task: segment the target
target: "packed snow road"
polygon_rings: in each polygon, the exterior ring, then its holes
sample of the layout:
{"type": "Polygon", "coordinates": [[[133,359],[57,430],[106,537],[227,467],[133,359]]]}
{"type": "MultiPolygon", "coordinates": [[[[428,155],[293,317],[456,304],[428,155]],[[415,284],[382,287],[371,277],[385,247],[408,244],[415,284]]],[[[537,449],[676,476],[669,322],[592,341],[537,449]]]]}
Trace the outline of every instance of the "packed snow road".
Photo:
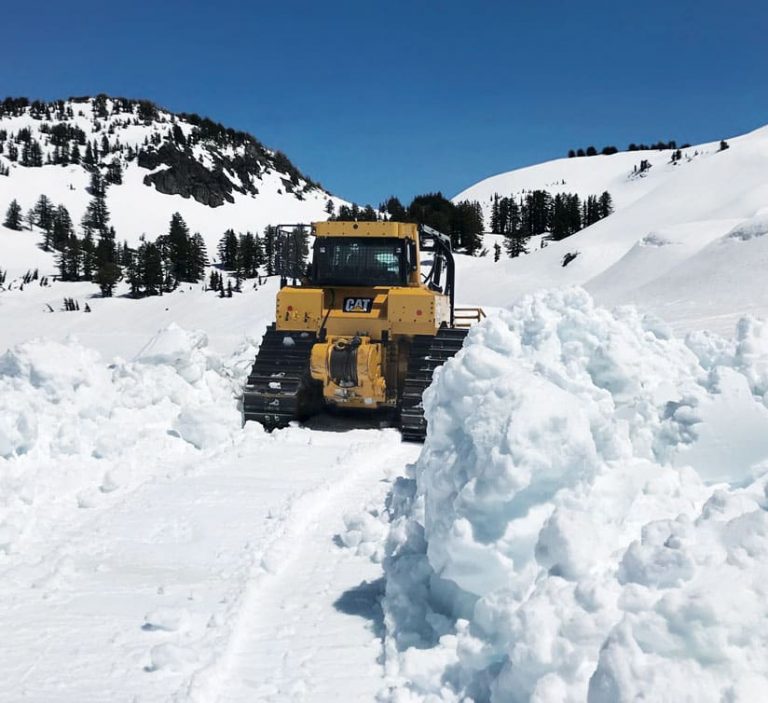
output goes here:
{"type": "Polygon", "coordinates": [[[357,514],[371,501],[381,504],[393,480],[418,453],[419,447],[402,444],[397,431],[376,429],[339,432],[292,428],[268,434],[257,424],[241,428],[235,397],[242,367],[254,354],[251,347],[229,361],[207,351],[202,336],[172,327],[159,334],[134,361],[109,363],[78,343],[29,342],[6,353],[0,361],[0,625],[0,701],[138,701],[332,700],[351,694],[369,700],[382,685],[380,616],[376,615],[382,568],[344,546],[345,516],[357,514]]]}
{"type": "Polygon", "coordinates": [[[381,685],[381,641],[375,630],[376,580],[382,576],[379,567],[343,547],[337,535],[344,530],[343,516],[387,492],[388,477],[416,455],[415,447],[402,445],[395,431],[321,432],[291,428],[271,436],[249,431],[236,445],[170,477],[155,476],[111,505],[72,520],[48,545],[33,545],[30,554],[11,559],[3,574],[2,632],[14,634],[0,643],[0,700],[69,701],[193,701],[332,700],[352,694],[354,699],[372,699],[381,685]]]}

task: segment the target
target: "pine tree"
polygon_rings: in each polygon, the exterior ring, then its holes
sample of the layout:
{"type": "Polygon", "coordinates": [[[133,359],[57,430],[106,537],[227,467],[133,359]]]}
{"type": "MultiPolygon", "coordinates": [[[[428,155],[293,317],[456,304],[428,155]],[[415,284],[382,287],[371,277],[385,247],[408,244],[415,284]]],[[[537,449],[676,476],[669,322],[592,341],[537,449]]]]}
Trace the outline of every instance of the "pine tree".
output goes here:
{"type": "Polygon", "coordinates": [[[83,158],[83,163],[86,168],[92,168],[95,166],[96,160],[94,156],[93,150],[90,142],[87,142],[86,147],[85,154],[83,158]]]}
{"type": "Polygon", "coordinates": [[[407,221],[408,218],[406,210],[398,198],[394,196],[390,196],[383,205],[383,209],[388,214],[388,220],[400,222],[407,221]]]}
{"type": "Polygon", "coordinates": [[[125,267],[125,274],[126,280],[129,286],[130,296],[135,298],[141,295],[142,278],[137,255],[133,252],[128,252],[127,257],[124,250],[123,259],[123,263],[125,267]]]}
{"type": "Polygon", "coordinates": [[[501,247],[498,242],[494,242],[494,262],[498,262],[500,259],[501,251],[501,247]]]}
{"type": "Polygon", "coordinates": [[[598,202],[598,209],[600,219],[607,217],[612,214],[614,209],[611,195],[608,191],[604,191],[601,195],[598,202]]]}
{"type": "Polygon", "coordinates": [[[84,236],[80,245],[82,266],[82,277],[86,280],[90,281],[93,277],[93,273],[96,266],[96,246],[94,241],[93,234],[89,231],[84,236]]]}
{"type": "Polygon", "coordinates": [[[225,269],[233,271],[237,268],[238,262],[238,238],[233,229],[227,229],[224,234],[218,245],[218,252],[221,263],[225,269]]]}
{"type": "Polygon", "coordinates": [[[172,214],[167,237],[168,251],[168,257],[170,261],[170,272],[174,286],[181,282],[187,281],[192,282],[199,280],[193,275],[191,258],[192,250],[188,227],[179,212],[172,214]]]}
{"type": "Polygon", "coordinates": [[[32,211],[34,214],[34,223],[44,231],[43,247],[47,252],[52,248],[53,240],[54,208],[53,204],[46,195],[40,195],[32,211]]]}
{"type": "Polygon", "coordinates": [[[5,215],[4,226],[10,229],[18,231],[22,229],[22,210],[16,199],[13,199],[9,205],[5,215]]]}
{"type": "Polygon", "coordinates": [[[457,233],[459,246],[464,248],[467,254],[474,255],[479,252],[482,247],[482,235],[484,228],[482,209],[478,201],[461,201],[456,206],[451,231],[457,233]]]}
{"type": "Polygon", "coordinates": [[[276,229],[272,226],[267,226],[264,231],[264,263],[267,275],[270,276],[275,274],[276,240],[276,229]]]}
{"type": "Polygon", "coordinates": [[[52,245],[54,249],[62,250],[70,236],[73,232],[73,228],[71,219],[67,209],[63,205],[59,205],[54,212],[52,238],[52,245]]]}
{"type": "Polygon", "coordinates": [[[325,208],[325,212],[329,215],[329,219],[333,219],[333,218],[335,211],[335,207],[333,201],[329,198],[326,203],[325,208]]]}
{"type": "Polygon", "coordinates": [[[80,242],[73,232],[63,245],[59,259],[58,265],[61,279],[67,281],[76,281],[80,279],[82,262],[82,252],[80,242]]]}
{"type": "Polygon", "coordinates": [[[259,262],[257,240],[252,233],[248,232],[244,234],[241,234],[238,242],[237,251],[238,252],[236,269],[239,275],[245,278],[252,278],[257,275],[259,262]]]}
{"type": "Polygon", "coordinates": [[[194,281],[198,281],[204,278],[206,268],[209,264],[205,242],[203,238],[199,233],[195,233],[192,237],[190,251],[190,278],[194,281]]]}
{"type": "Polygon", "coordinates": [[[139,254],[139,269],[141,281],[146,295],[157,295],[162,293],[162,289],[164,277],[161,252],[156,243],[146,242],[140,247],[139,254]]]}
{"type": "Polygon", "coordinates": [[[92,198],[83,217],[81,224],[85,233],[89,232],[103,234],[107,232],[110,215],[106,203],[106,186],[104,180],[98,172],[94,172],[91,176],[91,183],[89,188],[92,198]]]}
{"type": "Polygon", "coordinates": [[[99,285],[103,297],[111,297],[113,293],[114,288],[122,276],[122,272],[119,266],[113,262],[103,261],[99,263],[93,280],[99,285]]]}
{"type": "Polygon", "coordinates": [[[122,178],[123,172],[119,161],[116,157],[107,167],[106,181],[111,184],[122,184],[122,178]]]}

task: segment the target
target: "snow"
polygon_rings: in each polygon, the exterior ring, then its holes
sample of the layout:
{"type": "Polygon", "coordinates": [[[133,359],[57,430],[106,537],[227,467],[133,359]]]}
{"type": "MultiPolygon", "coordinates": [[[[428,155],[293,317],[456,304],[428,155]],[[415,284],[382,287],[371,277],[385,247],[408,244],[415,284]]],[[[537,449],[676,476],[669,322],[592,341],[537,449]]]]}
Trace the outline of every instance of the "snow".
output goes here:
{"type": "Polygon", "coordinates": [[[336,543],[332,537],[345,529],[341,514],[385,495],[389,476],[419,452],[417,447],[401,444],[397,431],[353,430],[344,434],[293,428],[269,434],[253,423],[242,429],[236,399],[256,349],[246,345],[234,354],[219,355],[207,348],[205,335],[171,324],[150,340],[132,361],[108,360],[76,342],[28,341],[8,350],[0,361],[0,496],[0,567],[5,585],[0,620],[6,636],[0,644],[0,698],[39,700],[284,700],[294,697],[331,701],[350,691],[365,700],[382,687],[381,643],[376,634],[378,589],[379,568],[336,543]],[[29,659],[43,645],[47,656],[29,659]]]}
{"type": "MultiPolygon", "coordinates": [[[[171,216],[175,211],[180,213],[193,233],[198,231],[205,239],[210,257],[215,257],[217,243],[226,229],[260,234],[266,226],[289,222],[309,222],[328,219],[324,209],[329,197],[337,208],[347,202],[315,187],[301,193],[301,200],[287,191],[282,179],[288,179],[289,175],[273,171],[265,171],[253,179],[257,194],[232,193],[233,200],[215,208],[208,207],[191,198],[160,193],[153,187],[144,185],[143,178],[152,171],[138,166],[136,160],[127,162],[121,152],[104,156],[105,163],[119,157],[123,167],[123,183],[110,185],[107,191],[107,205],[119,239],[135,246],[142,235],[152,239],[167,232],[171,216]]],[[[41,144],[44,158],[53,152],[48,136],[40,131],[41,126],[64,122],[84,130],[88,141],[99,141],[106,135],[112,145],[119,141],[122,148],[141,148],[147,139],[166,138],[175,123],[187,136],[193,128],[192,124],[161,109],[153,122],[132,124],[130,115],[123,113],[110,114],[107,118],[96,118],[91,102],[66,102],[65,106],[73,107],[74,117],[59,120],[54,114],[51,122],[33,119],[27,110],[24,115],[0,117],[0,129],[11,135],[26,127],[41,144]]],[[[55,205],[64,204],[77,227],[91,198],[87,190],[91,174],[80,165],[48,165],[29,169],[9,160],[6,154],[0,154],[0,163],[11,171],[8,177],[0,177],[0,213],[4,213],[11,200],[16,199],[26,213],[36,202],[41,194],[46,194],[55,205]]],[[[211,151],[234,157],[236,151],[231,147],[223,149],[209,142],[195,144],[194,152],[211,167],[211,151]]],[[[301,179],[295,189],[302,192],[307,183],[301,179]]],[[[229,173],[230,180],[238,185],[240,179],[229,173]]],[[[107,100],[107,109],[111,113],[113,101],[107,100]]]]}
{"type": "Polygon", "coordinates": [[[683,150],[684,160],[672,165],[670,150],[623,152],[612,155],[557,160],[489,178],[457,195],[454,200],[479,200],[488,214],[493,194],[508,195],[540,187],[555,192],[576,192],[582,196],[610,191],[617,209],[614,214],[572,236],[512,261],[504,256],[489,275],[487,258],[461,261],[457,270],[463,300],[481,305],[509,304],[537,288],[582,285],[603,304],[633,303],[666,319],[678,333],[705,328],[728,334],[744,311],[764,316],[768,310],[768,297],[759,272],[765,269],[760,236],[743,248],[716,245],[716,241],[734,227],[745,226],[754,219],[758,231],[768,205],[768,183],[764,177],[768,163],[768,126],[728,140],[730,148],[719,152],[719,143],[696,145],[683,150]],[[633,177],[631,168],[645,158],[653,165],[644,178],[633,177]],[[570,252],[579,254],[567,267],[562,267],[563,256],[570,252]]]}
{"type": "Polygon", "coordinates": [[[429,427],[426,445],[408,480],[402,481],[387,541],[385,613],[390,700],[505,701],[752,700],[768,686],[768,671],[762,655],[768,643],[761,622],[766,612],[764,556],[768,547],[768,521],[765,510],[768,462],[768,416],[764,384],[768,350],[764,323],[744,320],[733,345],[711,336],[688,343],[673,336],[665,324],[630,309],[599,309],[582,289],[538,293],[472,330],[462,351],[439,371],[424,400],[429,427]]]}
{"type": "MultiPolygon", "coordinates": [[[[457,302],[483,305],[489,317],[471,331],[463,351],[440,371],[424,400],[431,425],[426,446],[403,445],[394,429],[359,429],[355,420],[325,418],[268,434],[252,422],[242,428],[238,397],[265,327],[273,320],[276,279],[224,299],[193,284],[153,299],[100,298],[93,283],[20,284],[26,270],[54,273],[55,257],[39,249],[40,232],[0,230],[0,269],[9,272],[0,296],[0,574],[0,699],[42,701],[491,701],[758,701],[768,689],[765,655],[768,449],[768,300],[763,278],[768,260],[768,127],[737,138],[721,153],[715,143],[690,147],[676,166],[665,151],[558,160],[494,177],[456,197],[481,200],[543,187],[586,195],[610,190],[617,213],[559,244],[534,240],[531,254],[517,260],[457,257],[457,302]],[[631,174],[640,158],[653,164],[641,178],[631,174]],[[64,297],[77,299],[81,312],[63,312],[64,297]],[[560,263],[568,252],[579,254],[565,269],[560,263]]],[[[162,234],[175,210],[207,238],[210,254],[224,229],[259,231],[266,223],[324,219],[322,190],[302,201],[281,192],[280,174],[264,174],[258,193],[214,209],[143,186],[145,171],[130,163],[123,185],[108,188],[108,205],[120,239],[162,234]]],[[[0,208],[14,196],[28,209],[41,192],[68,206],[76,223],[87,205],[87,174],[75,167],[16,168],[0,180],[0,208]]],[[[124,126],[120,141],[136,145],[161,124],[124,126]]],[[[90,131],[90,105],[73,120],[90,131]]]]}

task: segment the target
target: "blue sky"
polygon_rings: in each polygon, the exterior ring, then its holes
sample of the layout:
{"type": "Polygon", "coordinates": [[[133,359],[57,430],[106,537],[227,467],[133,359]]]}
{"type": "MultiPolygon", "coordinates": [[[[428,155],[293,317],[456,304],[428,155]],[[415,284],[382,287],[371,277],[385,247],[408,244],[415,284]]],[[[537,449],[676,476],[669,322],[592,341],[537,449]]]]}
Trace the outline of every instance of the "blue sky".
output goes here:
{"type": "Polygon", "coordinates": [[[249,131],[269,146],[282,149],[301,169],[341,197],[376,204],[392,193],[406,201],[416,193],[439,190],[449,196],[494,173],[564,155],[569,148],[668,139],[695,142],[731,136],[768,123],[768,8],[764,2],[656,1],[643,2],[470,2],[426,0],[375,2],[199,2],[77,2],[29,2],[4,6],[0,47],[0,93],[48,99],[101,92],[151,99],[173,110],[201,113],[232,127],[249,131]]]}

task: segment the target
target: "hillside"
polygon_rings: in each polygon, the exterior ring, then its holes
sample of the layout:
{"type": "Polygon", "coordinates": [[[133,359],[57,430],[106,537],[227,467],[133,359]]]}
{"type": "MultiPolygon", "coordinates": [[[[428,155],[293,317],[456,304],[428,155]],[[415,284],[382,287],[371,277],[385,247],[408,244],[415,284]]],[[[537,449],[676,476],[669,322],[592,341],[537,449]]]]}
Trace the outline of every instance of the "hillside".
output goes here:
{"type": "Polygon", "coordinates": [[[126,240],[133,246],[143,234],[153,238],[167,231],[171,213],[180,212],[193,232],[201,233],[211,251],[225,229],[259,232],[268,224],[324,219],[328,199],[341,203],[295,167],[285,155],[262,145],[256,138],[193,114],[174,114],[147,101],[97,96],[42,103],[10,98],[0,103],[0,174],[0,208],[3,214],[12,199],[17,199],[25,213],[43,193],[56,205],[64,204],[75,224],[79,224],[91,196],[86,191],[92,172],[99,171],[109,182],[117,172],[120,182],[108,185],[107,203],[118,241],[126,240]]]}
{"type": "Polygon", "coordinates": [[[683,329],[714,325],[718,330],[730,330],[736,317],[745,311],[768,311],[768,291],[758,283],[768,255],[761,209],[768,207],[768,126],[742,136],[728,139],[729,148],[720,152],[718,141],[682,149],[683,159],[672,163],[672,150],[625,152],[612,155],[557,160],[495,176],[480,182],[453,198],[479,200],[488,212],[493,194],[514,195],[537,188],[555,192],[574,192],[582,196],[608,190],[614,198],[615,214],[570,237],[517,260],[502,259],[488,277],[487,261],[464,261],[462,288],[465,299],[491,306],[501,299],[511,300],[527,291],[554,286],[583,285],[605,304],[636,303],[660,314],[683,329]],[[644,158],[651,166],[640,175],[635,169],[644,158]],[[578,256],[563,268],[563,257],[569,252],[578,256]],[[751,234],[747,237],[738,234],[745,227],[751,234]]]}
{"type": "MultiPolygon", "coordinates": [[[[239,399],[265,328],[274,318],[278,281],[250,278],[229,298],[187,279],[134,301],[124,280],[109,299],[90,281],[20,282],[25,270],[54,271],[56,254],[40,250],[41,230],[0,228],[0,322],[0,628],[0,699],[72,702],[115,700],[198,702],[221,701],[548,701],[610,703],[620,700],[758,701],[768,686],[765,589],[768,546],[768,328],[743,313],[768,314],[768,293],[761,282],[768,258],[768,127],[728,142],[691,147],[675,166],[669,152],[646,152],[554,161],[489,179],[456,197],[482,201],[538,188],[613,195],[616,211],[579,233],[518,259],[457,256],[457,303],[484,305],[489,317],[471,331],[462,350],[437,371],[423,401],[430,428],[424,445],[402,444],[398,432],[366,417],[321,416],[268,434],[256,422],[242,426],[239,399]],[[659,313],[688,334],[680,335],[642,309],[659,313]],[[652,164],[639,177],[633,168],[642,158],[652,164]]],[[[27,106],[4,116],[0,204],[16,196],[26,211],[41,192],[70,208],[76,227],[91,196],[86,190],[94,167],[106,176],[115,157],[124,182],[108,185],[107,202],[119,240],[162,235],[176,209],[213,249],[225,227],[256,231],[269,222],[323,218],[327,194],[252,138],[209,126],[193,116],[172,115],[140,103],[105,110],[89,99],[63,103],[63,117],[89,145],[114,135],[114,148],[95,165],[22,165],[7,158],[8,143],[27,127],[40,145],[39,159],[58,158],[44,117],[27,106]]]]}

